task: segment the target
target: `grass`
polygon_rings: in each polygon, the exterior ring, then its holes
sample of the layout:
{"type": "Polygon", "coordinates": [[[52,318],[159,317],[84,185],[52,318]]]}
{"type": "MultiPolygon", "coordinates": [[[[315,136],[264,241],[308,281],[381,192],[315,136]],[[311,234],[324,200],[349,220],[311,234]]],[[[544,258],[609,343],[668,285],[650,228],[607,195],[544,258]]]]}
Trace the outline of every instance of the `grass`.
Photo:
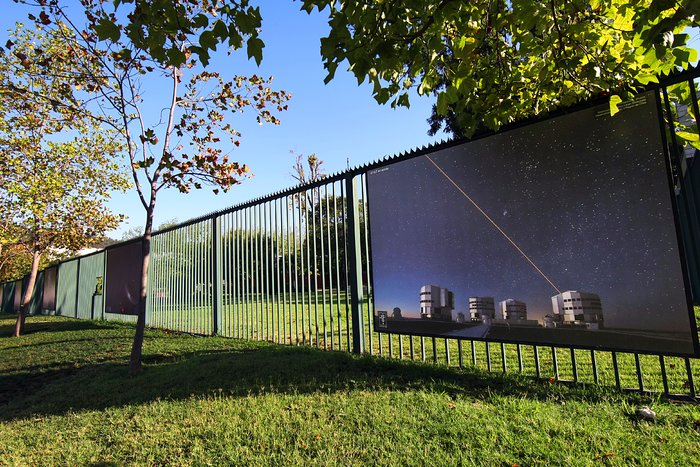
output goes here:
{"type": "Polygon", "coordinates": [[[569,385],[517,374],[493,374],[478,368],[453,369],[445,366],[354,355],[310,348],[213,337],[209,338],[148,330],[144,349],[145,373],[136,377],[127,376],[127,363],[133,328],[127,324],[79,321],[65,318],[29,316],[26,335],[20,339],[9,338],[15,316],[0,314],[0,465],[230,465],[327,464],[448,465],[574,465],[696,465],[700,463],[700,406],[585,384],[569,385]],[[642,421],[634,415],[637,407],[648,405],[658,414],[655,422],[642,421]]]}

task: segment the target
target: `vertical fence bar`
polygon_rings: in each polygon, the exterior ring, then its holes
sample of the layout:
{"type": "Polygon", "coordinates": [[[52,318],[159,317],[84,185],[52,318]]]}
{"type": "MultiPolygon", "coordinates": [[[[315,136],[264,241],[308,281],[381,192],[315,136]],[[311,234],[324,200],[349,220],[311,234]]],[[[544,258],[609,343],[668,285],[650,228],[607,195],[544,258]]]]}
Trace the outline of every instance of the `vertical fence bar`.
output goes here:
{"type": "Polygon", "coordinates": [[[572,369],[574,382],[578,382],[578,373],[576,356],[574,348],[571,348],[570,350],[572,369]]]}
{"type": "Polygon", "coordinates": [[[75,302],[74,317],[78,319],[78,310],[79,296],[80,286],[79,288],[80,280],[80,275],[81,263],[80,259],[76,259],[77,267],[76,275],[75,292],[75,302]]]}
{"type": "Polygon", "coordinates": [[[621,389],[621,386],[619,370],[618,364],[617,353],[613,351],[611,354],[612,354],[612,360],[613,364],[614,376],[617,390],[621,389]]]}
{"type": "Polygon", "coordinates": [[[219,216],[213,217],[211,226],[212,232],[211,258],[212,264],[212,283],[213,287],[212,294],[212,323],[213,327],[212,332],[213,335],[219,335],[221,328],[221,314],[222,292],[221,287],[222,269],[221,258],[220,258],[222,246],[221,239],[221,221],[219,216]]]}
{"type": "Polygon", "coordinates": [[[690,358],[686,357],[685,362],[686,371],[688,379],[687,382],[689,390],[689,394],[691,398],[696,398],[696,391],[694,383],[694,380],[692,372],[691,362],[690,358]]]}
{"type": "MultiPolygon", "coordinates": [[[[360,231],[358,207],[357,184],[355,179],[352,175],[348,175],[345,180],[348,203],[348,241],[347,250],[349,250],[348,259],[350,274],[350,295],[353,337],[353,353],[363,353],[365,350],[364,342],[363,303],[361,260],[360,231]]],[[[372,333],[370,331],[370,349],[371,347],[371,337],[372,333]]]]}
{"type": "Polygon", "coordinates": [[[507,368],[506,351],[505,344],[501,342],[500,346],[501,350],[502,368],[502,372],[505,373],[507,372],[507,368]]]}
{"type": "Polygon", "coordinates": [[[551,347],[552,359],[553,370],[555,379],[558,380],[560,379],[558,365],[557,354],[556,349],[555,347],[551,347]]]}
{"type": "Polygon", "coordinates": [[[590,352],[591,360],[592,371],[593,373],[594,383],[597,384],[599,383],[599,376],[598,372],[596,355],[595,350],[591,350],[590,352]]]}
{"type": "Polygon", "coordinates": [[[534,347],[533,345],[534,358],[535,364],[536,376],[537,378],[541,378],[541,371],[538,346],[537,348],[536,344],[534,347]]]}
{"type": "Polygon", "coordinates": [[[643,378],[641,365],[639,356],[638,352],[634,354],[635,362],[635,367],[638,383],[639,391],[643,393],[644,389],[643,378]]]}
{"type": "Polygon", "coordinates": [[[524,368],[523,361],[522,349],[521,344],[517,344],[517,351],[518,363],[519,373],[523,373],[524,368]]]}
{"type": "Polygon", "coordinates": [[[485,346],[485,350],[487,362],[487,368],[488,372],[491,372],[492,370],[491,352],[490,349],[490,342],[486,341],[485,346]]]}
{"type": "Polygon", "coordinates": [[[463,358],[462,339],[457,339],[458,359],[458,364],[459,368],[463,368],[464,367],[463,362],[463,358]]]}
{"type": "Polygon", "coordinates": [[[668,395],[669,393],[669,388],[664,357],[663,355],[659,355],[659,362],[662,379],[663,389],[663,394],[668,395]]]}
{"type": "Polygon", "coordinates": [[[475,342],[474,340],[470,341],[471,347],[471,354],[472,364],[475,368],[477,365],[477,359],[475,342]]]}

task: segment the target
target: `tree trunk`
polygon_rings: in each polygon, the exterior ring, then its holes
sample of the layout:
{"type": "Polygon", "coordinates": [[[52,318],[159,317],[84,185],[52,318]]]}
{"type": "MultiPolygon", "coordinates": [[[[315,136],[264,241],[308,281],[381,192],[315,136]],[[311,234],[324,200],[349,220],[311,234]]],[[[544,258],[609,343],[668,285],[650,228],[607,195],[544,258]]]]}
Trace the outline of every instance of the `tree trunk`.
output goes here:
{"type": "Polygon", "coordinates": [[[39,267],[41,254],[35,250],[33,254],[32,264],[27,287],[23,295],[20,306],[20,310],[17,319],[14,333],[14,337],[20,337],[24,332],[24,325],[28,307],[33,294],[33,291],[39,267]]]}
{"type": "Polygon", "coordinates": [[[129,371],[131,375],[139,374],[143,371],[142,360],[142,351],[145,329],[145,321],[147,298],[148,272],[150,259],[151,239],[155,201],[155,194],[152,194],[151,201],[147,213],[146,224],[142,244],[142,268],[140,284],[140,297],[136,327],[131,353],[129,371]]]}

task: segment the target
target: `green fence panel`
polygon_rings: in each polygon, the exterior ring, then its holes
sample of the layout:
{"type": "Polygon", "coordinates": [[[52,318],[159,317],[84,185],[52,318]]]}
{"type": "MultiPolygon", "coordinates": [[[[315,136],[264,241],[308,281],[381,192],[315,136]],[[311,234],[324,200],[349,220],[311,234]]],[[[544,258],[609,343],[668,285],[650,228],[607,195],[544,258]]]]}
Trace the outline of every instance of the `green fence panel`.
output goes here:
{"type": "Polygon", "coordinates": [[[39,271],[37,275],[33,289],[28,308],[28,314],[40,314],[42,310],[43,295],[44,287],[44,271],[39,271]]]}
{"type": "Polygon", "coordinates": [[[77,301],[76,290],[78,283],[78,272],[79,260],[75,259],[66,262],[59,265],[56,295],[56,315],[76,317],[76,309],[77,301]]]}
{"type": "Polygon", "coordinates": [[[82,319],[100,319],[102,316],[102,301],[94,299],[98,283],[102,280],[104,272],[104,261],[105,255],[103,251],[92,255],[80,258],[78,283],[77,304],[77,312],[76,317],[82,319]]]}
{"type": "Polygon", "coordinates": [[[4,284],[3,289],[3,297],[1,311],[7,313],[13,313],[13,306],[15,290],[15,282],[9,282],[4,284]]]}
{"type": "Polygon", "coordinates": [[[149,284],[146,321],[149,325],[172,330],[208,335],[214,333],[213,306],[213,271],[212,252],[213,232],[211,219],[152,236],[151,259],[149,274],[149,284]]]}
{"type": "Polygon", "coordinates": [[[44,277],[44,285],[43,289],[41,311],[50,314],[55,314],[56,306],[56,297],[57,275],[57,267],[51,267],[43,271],[44,277]]]}

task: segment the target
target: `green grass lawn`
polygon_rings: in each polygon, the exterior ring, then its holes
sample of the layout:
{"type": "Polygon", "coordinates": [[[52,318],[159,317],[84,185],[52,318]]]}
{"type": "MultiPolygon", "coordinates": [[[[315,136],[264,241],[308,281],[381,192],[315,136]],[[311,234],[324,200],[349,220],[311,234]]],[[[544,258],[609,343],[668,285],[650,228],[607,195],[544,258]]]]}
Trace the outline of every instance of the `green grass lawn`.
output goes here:
{"type": "Polygon", "coordinates": [[[145,373],[134,378],[126,374],[133,328],[127,324],[81,321],[64,318],[29,316],[24,338],[9,338],[15,316],[0,316],[0,465],[191,465],[214,464],[276,465],[299,464],[348,465],[384,464],[391,465],[700,465],[700,404],[680,403],[588,384],[571,385],[539,380],[526,375],[489,373],[480,368],[455,369],[437,365],[258,342],[147,331],[144,349],[145,373]],[[655,422],[640,421],[634,414],[641,405],[648,405],[658,414],[655,422]]]}

